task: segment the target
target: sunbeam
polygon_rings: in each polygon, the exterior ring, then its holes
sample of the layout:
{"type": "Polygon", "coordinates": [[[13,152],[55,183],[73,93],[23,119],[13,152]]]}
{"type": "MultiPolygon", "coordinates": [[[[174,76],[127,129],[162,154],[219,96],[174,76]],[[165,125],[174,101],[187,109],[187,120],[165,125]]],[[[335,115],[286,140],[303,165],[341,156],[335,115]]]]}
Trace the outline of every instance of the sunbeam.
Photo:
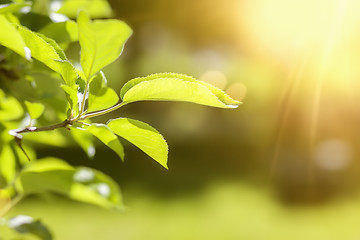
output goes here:
{"type": "Polygon", "coordinates": [[[292,102],[296,99],[294,95],[299,86],[301,80],[304,75],[304,67],[305,63],[304,58],[299,64],[295,66],[294,70],[293,70],[288,73],[288,77],[282,90],[281,96],[279,102],[278,110],[281,117],[279,127],[278,134],[276,140],[274,151],[274,155],[272,161],[270,171],[270,176],[274,176],[276,169],[277,163],[280,156],[280,153],[284,136],[284,133],[289,122],[289,117],[292,105],[295,104],[292,102]]]}
{"type": "Polygon", "coordinates": [[[276,178],[281,171],[289,171],[284,165],[295,164],[302,165],[298,169],[300,181],[308,190],[309,198],[313,194],[311,190],[317,183],[318,171],[339,171],[347,168],[353,163],[349,160],[353,158],[351,154],[343,155],[328,147],[322,147],[325,143],[334,141],[341,143],[341,149],[348,149],[350,153],[356,142],[354,122],[358,114],[357,108],[359,84],[357,80],[360,76],[359,66],[360,60],[360,35],[358,29],[360,29],[360,2],[353,0],[323,0],[319,1],[303,0],[290,1],[282,0],[242,1],[243,14],[241,18],[241,25],[244,31],[242,40],[253,54],[279,67],[282,75],[281,89],[277,89],[278,95],[278,123],[276,135],[274,139],[274,153],[270,160],[270,178],[276,178]],[[332,158],[330,153],[348,157],[332,158]],[[329,166],[325,163],[325,158],[329,161],[329,166]],[[330,166],[340,166],[336,170],[330,166]],[[329,150],[329,154],[322,153],[329,150]]]}
{"type": "Polygon", "coordinates": [[[315,84],[314,85],[314,96],[313,105],[311,113],[310,136],[309,144],[309,148],[312,149],[315,144],[316,140],[317,126],[319,123],[319,113],[321,101],[321,97],[323,90],[323,85],[326,80],[327,74],[330,68],[330,63],[333,59],[334,50],[342,34],[346,11],[346,6],[347,0],[339,0],[336,13],[334,19],[331,23],[333,27],[330,31],[329,34],[324,36],[324,48],[322,49],[322,53],[320,57],[319,69],[318,70],[318,75],[314,77],[315,84]]]}

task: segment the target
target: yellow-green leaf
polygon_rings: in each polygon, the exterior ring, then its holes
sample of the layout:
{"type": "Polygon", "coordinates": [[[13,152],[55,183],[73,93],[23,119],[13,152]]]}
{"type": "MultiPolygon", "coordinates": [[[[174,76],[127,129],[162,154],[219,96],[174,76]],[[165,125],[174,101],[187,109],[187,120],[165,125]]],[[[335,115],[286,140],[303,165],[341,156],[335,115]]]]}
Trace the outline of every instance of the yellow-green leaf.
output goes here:
{"type": "Polygon", "coordinates": [[[122,197],[118,186],[111,178],[100,172],[91,168],[81,167],[74,168],[62,160],[54,158],[46,158],[38,161],[29,163],[20,174],[15,185],[18,192],[26,195],[30,194],[48,192],[48,191],[62,194],[72,199],[93,204],[107,208],[118,208],[122,206],[122,197]]]}
{"type": "Polygon", "coordinates": [[[6,144],[2,146],[2,148],[0,150],[0,175],[5,179],[7,183],[9,183],[14,180],[14,178],[16,174],[16,159],[10,145],[6,144]]]}
{"type": "Polygon", "coordinates": [[[21,34],[17,31],[16,27],[5,18],[5,16],[1,15],[0,16],[0,44],[12,50],[30,61],[31,57],[30,51],[27,47],[23,38],[21,34]]]}
{"type": "Polygon", "coordinates": [[[76,17],[78,13],[81,9],[86,11],[92,18],[108,18],[113,16],[112,8],[111,7],[107,0],[75,0],[77,1],[71,0],[63,0],[60,8],[57,12],[65,15],[71,18],[76,18],[76,17]]]}
{"type": "MultiPolygon", "coordinates": [[[[25,136],[26,139],[32,142],[37,143],[45,144],[51,146],[62,147],[69,146],[68,138],[67,138],[59,131],[43,131],[39,132],[34,132],[25,136]]],[[[30,157],[32,156],[29,157],[32,159],[34,159],[30,157]]]]}
{"type": "Polygon", "coordinates": [[[20,118],[23,114],[23,109],[21,105],[14,97],[10,96],[5,96],[5,95],[1,89],[0,90],[0,120],[4,121],[13,120],[20,118]]]}
{"type": "Polygon", "coordinates": [[[70,112],[69,110],[68,115],[69,119],[71,116],[69,115],[76,116],[77,116],[79,112],[78,91],[78,85],[69,86],[67,85],[61,85],[61,87],[64,91],[69,104],[70,112]]]}
{"type": "Polygon", "coordinates": [[[167,169],[168,146],[165,140],[161,134],[155,129],[149,125],[145,123],[140,121],[127,118],[119,118],[111,120],[107,124],[112,131],[116,134],[125,139],[139,148],[151,157],[160,164],[167,169]]]}
{"type": "Polygon", "coordinates": [[[45,107],[43,104],[39,103],[32,102],[26,101],[25,100],[25,104],[26,106],[31,119],[36,119],[40,117],[44,111],[45,107]]]}
{"type": "Polygon", "coordinates": [[[20,2],[14,3],[0,4],[0,14],[11,13],[19,11],[22,8],[27,6],[31,6],[31,2],[27,1],[28,2],[20,2]]]}
{"type": "Polygon", "coordinates": [[[189,76],[173,73],[161,73],[159,74],[154,74],[146,77],[136,78],[126,83],[121,90],[120,95],[124,102],[131,102],[147,100],[174,101],[182,101],[223,108],[235,108],[241,103],[233,99],[221,90],[207,83],[195,79],[189,76]]]}
{"type": "Polygon", "coordinates": [[[71,134],[74,139],[80,146],[88,156],[89,158],[93,158],[95,154],[95,147],[93,143],[93,141],[92,134],[91,134],[84,129],[81,129],[73,127],[70,132],[71,132],[71,134]]]}
{"type": "Polygon", "coordinates": [[[103,68],[117,59],[120,55],[123,49],[125,43],[132,33],[131,28],[125,23],[121,21],[112,19],[113,20],[99,20],[91,21],[90,19],[84,11],[80,11],[77,20],[78,24],[79,38],[81,49],[80,60],[83,71],[88,81],[89,79],[103,68]]]}
{"type": "Polygon", "coordinates": [[[91,82],[89,88],[88,104],[88,108],[87,111],[96,111],[100,110],[105,109],[114,105],[119,101],[119,98],[117,94],[112,88],[108,88],[106,85],[106,80],[105,76],[101,70],[100,72],[91,82]]]}
{"type": "Polygon", "coordinates": [[[67,85],[72,86],[76,84],[76,79],[78,78],[77,73],[75,69],[72,65],[67,59],[64,52],[58,44],[53,40],[41,34],[32,31],[22,26],[18,26],[18,30],[23,38],[27,46],[31,51],[31,56],[44,64],[61,75],[67,85]]]}
{"type": "Polygon", "coordinates": [[[41,34],[43,34],[48,37],[55,40],[58,43],[64,43],[73,42],[78,40],[78,28],[76,22],[75,22],[71,20],[67,20],[69,21],[61,22],[54,22],[47,25],[42,29],[40,31],[41,34]]]}
{"type": "Polygon", "coordinates": [[[91,124],[86,130],[92,134],[105,144],[107,146],[113,150],[123,161],[124,159],[124,149],[118,138],[107,125],[101,124],[91,124]]]}

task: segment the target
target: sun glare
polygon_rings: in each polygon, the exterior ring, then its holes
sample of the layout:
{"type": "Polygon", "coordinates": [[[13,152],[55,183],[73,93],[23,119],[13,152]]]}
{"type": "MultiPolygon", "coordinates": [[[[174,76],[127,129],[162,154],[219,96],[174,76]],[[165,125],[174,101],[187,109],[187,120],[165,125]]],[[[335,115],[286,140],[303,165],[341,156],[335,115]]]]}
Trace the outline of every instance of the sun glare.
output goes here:
{"type": "Polygon", "coordinates": [[[351,71],[358,69],[360,46],[359,42],[360,38],[360,1],[352,0],[295,0],[291,1],[281,0],[254,0],[250,1],[241,1],[240,25],[245,31],[244,37],[249,50],[274,61],[279,61],[290,68],[301,59],[306,58],[307,65],[306,74],[316,78],[320,74],[334,84],[343,84],[345,75],[347,79],[355,74],[357,76],[359,71],[351,71]]]}
{"type": "Polygon", "coordinates": [[[269,54],[276,58],[283,58],[284,61],[290,60],[306,52],[310,49],[318,51],[332,43],[334,50],[340,50],[346,48],[349,43],[349,34],[357,34],[357,29],[360,23],[360,17],[358,13],[360,9],[360,2],[355,0],[295,0],[291,1],[281,0],[250,0],[241,2],[241,23],[246,32],[245,37],[248,37],[248,44],[252,44],[251,49],[259,51],[263,54],[269,54]]]}
{"type": "MultiPolygon", "coordinates": [[[[344,161],[330,157],[332,145],[327,145],[320,150],[316,147],[326,138],[338,138],[343,142],[353,138],[352,126],[343,126],[347,122],[353,122],[346,118],[354,118],[356,104],[359,100],[357,93],[360,89],[360,1],[354,0],[295,0],[291,1],[283,0],[243,0],[241,4],[240,25],[244,30],[242,37],[247,47],[247,51],[267,61],[272,62],[281,67],[284,74],[283,87],[280,99],[281,113],[280,125],[275,157],[273,164],[275,169],[281,147],[286,139],[295,142],[301,142],[300,147],[308,153],[310,161],[315,162],[314,155],[320,156],[317,166],[326,169],[341,169],[332,166],[342,165],[344,161]],[[289,137],[289,130],[293,136],[289,137]]],[[[351,148],[351,144],[347,147],[351,148]]]]}

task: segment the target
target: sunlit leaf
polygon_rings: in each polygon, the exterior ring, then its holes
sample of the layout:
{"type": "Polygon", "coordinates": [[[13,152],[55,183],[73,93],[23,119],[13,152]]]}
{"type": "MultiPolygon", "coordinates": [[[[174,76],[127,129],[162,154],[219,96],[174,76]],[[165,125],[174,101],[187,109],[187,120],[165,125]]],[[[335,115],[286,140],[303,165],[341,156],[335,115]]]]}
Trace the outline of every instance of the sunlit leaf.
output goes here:
{"type": "Polygon", "coordinates": [[[164,167],[167,168],[168,147],[166,142],[162,135],[155,129],[149,125],[145,123],[140,121],[127,118],[119,118],[108,121],[108,125],[113,132],[118,135],[130,142],[139,148],[147,154],[164,167]]]}
{"type": "Polygon", "coordinates": [[[154,74],[146,77],[136,78],[126,83],[121,90],[120,95],[124,102],[131,102],[147,100],[178,101],[183,101],[216,107],[225,108],[236,108],[240,103],[229,96],[221,90],[207,83],[196,80],[193,78],[185,75],[172,73],[161,73],[159,74],[154,74]]]}
{"type": "Polygon", "coordinates": [[[26,165],[17,180],[16,185],[17,191],[23,194],[27,194],[40,193],[48,191],[54,191],[65,194],[69,192],[71,187],[71,179],[73,174],[74,168],[68,164],[58,159],[52,158],[47,158],[40,161],[32,162],[26,165]]]}
{"type": "Polygon", "coordinates": [[[65,15],[71,18],[76,18],[77,15],[80,9],[82,9],[86,11],[92,18],[105,18],[112,17],[113,13],[111,7],[107,1],[105,0],[75,0],[77,1],[71,0],[64,0],[60,8],[57,12],[65,15]]]}
{"type": "Polygon", "coordinates": [[[84,129],[72,128],[71,128],[70,132],[75,141],[77,142],[87,155],[89,158],[93,158],[95,154],[95,148],[93,142],[92,134],[91,134],[84,129]]]}
{"type": "Polygon", "coordinates": [[[31,6],[31,2],[27,1],[25,2],[10,3],[4,4],[0,4],[0,14],[11,13],[19,11],[22,8],[27,6],[31,6]]]}
{"type": "Polygon", "coordinates": [[[8,226],[9,227],[22,234],[31,234],[36,236],[43,240],[52,240],[53,238],[51,233],[46,226],[41,223],[41,221],[33,219],[32,217],[23,215],[18,215],[8,220],[7,224],[8,226]]]}
{"type": "Polygon", "coordinates": [[[32,102],[26,101],[24,101],[25,104],[29,114],[31,118],[32,119],[36,119],[40,117],[44,111],[45,107],[43,104],[39,103],[32,102]]]}
{"type": "Polygon", "coordinates": [[[25,195],[30,194],[47,192],[48,191],[62,194],[76,200],[93,204],[108,208],[119,208],[122,204],[122,197],[118,185],[110,178],[104,174],[96,170],[90,168],[80,167],[75,168],[60,159],[51,158],[47,158],[28,164],[21,173],[16,183],[17,190],[25,195]]]}
{"type": "Polygon", "coordinates": [[[35,33],[24,27],[19,26],[18,28],[26,42],[27,46],[30,48],[33,57],[46,65],[50,68],[57,72],[61,75],[65,82],[67,87],[64,88],[65,93],[67,94],[67,98],[70,104],[71,109],[76,109],[77,99],[77,88],[76,81],[78,77],[76,70],[73,66],[67,59],[64,52],[58,44],[53,40],[41,34],[35,33]]]}
{"type": "Polygon", "coordinates": [[[50,131],[32,132],[31,134],[27,134],[24,138],[24,140],[33,142],[38,143],[44,144],[52,146],[60,147],[64,147],[68,145],[68,139],[58,130],[54,130],[56,131],[50,131]]]}
{"type": "Polygon", "coordinates": [[[101,70],[100,72],[91,82],[89,88],[88,107],[87,111],[95,111],[105,109],[114,105],[119,101],[119,98],[117,94],[112,88],[108,88],[106,85],[106,79],[104,74],[103,74],[101,70]]]}
{"type": "MultiPolygon", "coordinates": [[[[70,110],[69,115],[75,116],[77,116],[79,112],[78,93],[78,85],[69,86],[67,85],[61,85],[61,86],[64,91],[69,104],[70,110]]],[[[67,116],[69,117],[71,116],[67,116]]]]}
{"type": "Polygon", "coordinates": [[[70,194],[70,197],[79,201],[87,202],[93,204],[108,208],[114,208],[120,209],[122,206],[122,198],[120,190],[116,182],[106,175],[99,171],[90,168],[84,167],[78,167],[75,171],[73,178],[75,184],[73,184],[70,194]],[[84,177],[85,173],[87,176],[84,177]],[[94,176],[91,178],[89,177],[94,176]]]}
{"type": "Polygon", "coordinates": [[[73,168],[73,166],[72,166],[66,162],[60,159],[55,158],[51,157],[47,157],[49,158],[43,158],[36,162],[31,162],[31,164],[28,164],[22,172],[33,172],[31,173],[38,172],[45,172],[55,170],[72,170],[73,168]]]}
{"type": "Polygon", "coordinates": [[[18,30],[21,34],[26,43],[27,47],[31,50],[31,56],[44,64],[61,75],[67,85],[72,86],[76,84],[77,74],[76,70],[72,65],[67,59],[64,52],[58,44],[52,39],[48,38],[41,34],[33,32],[30,30],[22,26],[18,26],[18,30]]]}
{"type": "Polygon", "coordinates": [[[55,40],[58,43],[62,43],[73,42],[78,40],[78,28],[76,22],[75,22],[71,20],[67,20],[69,21],[61,22],[56,22],[48,24],[48,25],[39,31],[42,35],[43,34],[48,37],[55,40]]]}
{"type": "Polygon", "coordinates": [[[1,149],[0,147],[0,175],[5,179],[7,183],[10,183],[14,178],[16,174],[16,159],[14,154],[10,146],[11,145],[5,144],[7,145],[3,145],[1,149]]]}
{"type": "MultiPolygon", "coordinates": [[[[14,97],[8,96],[3,95],[3,97],[0,97],[0,120],[6,121],[10,120],[14,120],[19,118],[24,115],[22,114],[24,113],[23,109],[21,105],[14,97]]],[[[0,88],[0,93],[3,93],[1,89],[0,88]]]]}
{"type": "Polygon", "coordinates": [[[73,117],[78,115],[80,110],[81,103],[83,99],[85,96],[84,92],[85,90],[85,82],[79,77],[77,80],[75,85],[71,86],[63,85],[61,86],[63,89],[65,93],[71,110],[70,115],[67,116],[69,117],[73,117]]]}
{"type": "Polygon", "coordinates": [[[31,58],[30,51],[27,47],[23,38],[21,34],[17,31],[16,27],[9,22],[3,15],[0,15],[0,44],[14,51],[25,58],[29,60],[31,58]]]}
{"type": "MultiPolygon", "coordinates": [[[[18,128],[18,122],[12,121],[4,121],[0,119],[0,146],[5,143],[6,144],[12,141],[13,140],[13,136],[9,134],[9,132],[10,130],[18,128]]],[[[1,97],[0,99],[0,104],[1,102],[1,97]]],[[[1,93],[1,89],[0,91],[1,93]]]]}
{"type": "Polygon", "coordinates": [[[78,22],[79,40],[81,48],[80,60],[83,71],[87,79],[89,79],[104,67],[111,63],[119,57],[123,49],[125,43],[132,33],[131,28],[124,22],[117,20],[99,20],[91,21],[84,11],[80,11],[77,21],[78,22]]]}
{"type": "Polygon", "coordinates": [[[106,145],[114,151],[116,152],[119,157],[123,160],[124,158],[124,149],[118,138],[111,130],[107,125],[101,124],[93,124],[87,128],[87,131],[91,133],[95,136],[106,145]]]}

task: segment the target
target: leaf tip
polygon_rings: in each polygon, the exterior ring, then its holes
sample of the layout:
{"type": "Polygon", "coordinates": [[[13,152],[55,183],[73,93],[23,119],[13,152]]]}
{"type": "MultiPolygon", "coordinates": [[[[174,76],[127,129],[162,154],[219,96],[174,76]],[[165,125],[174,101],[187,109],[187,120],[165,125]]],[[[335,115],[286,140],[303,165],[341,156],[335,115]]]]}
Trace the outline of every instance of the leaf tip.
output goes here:
{"type": "Polygon", "coordinates": [[[226,104],[226,107],[229,108],[235,109],[239,107],[240,104],[241,106],[242,102],[238,101],[233,102],[235,103],[230,104],[226,104]]]}

